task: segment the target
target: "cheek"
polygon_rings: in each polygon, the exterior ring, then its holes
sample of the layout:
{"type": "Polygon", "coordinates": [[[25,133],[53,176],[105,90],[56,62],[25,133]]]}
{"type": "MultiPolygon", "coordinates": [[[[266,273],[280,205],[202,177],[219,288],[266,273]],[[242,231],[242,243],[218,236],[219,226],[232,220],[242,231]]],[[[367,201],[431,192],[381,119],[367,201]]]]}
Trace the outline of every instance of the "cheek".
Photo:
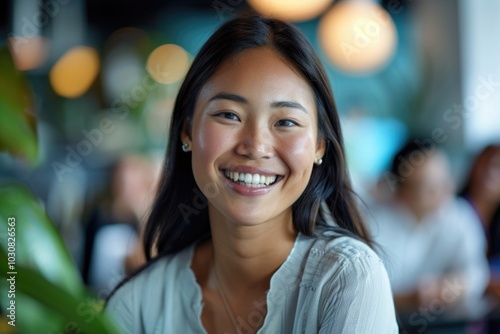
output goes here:
{"type": "Polygon", "coordinates": [[[193,143],[192,154],[193,168],[196,174],[202,173],[206,173],[214,163],[216,159],[229,149],[229,147],[233,141],[232,137],[230,132],[221,130],[215,123],[207,122],[199,123],[193,123],[192,133],[193,143]]]}
{"type": "Polygon", "coordinates": [[[223,141],[221,141],[221,134],[217,130],[215,126],[209,124],[205,124],[202,126],[197,127],[193,126],[193,152],[198,155],[199,154],[203,157],[209,158],[209,157],[214,155],[214,153],[218,152],[223,144],[223,141]]]}
{"type": "Polygon", "coordinates": [[[305,174],[309,174],[312,169],[315,157],[315,148],[316,142],[313,135],[304,135],[300,136],[297,136],[283,141],[283,151],[287,161],[289,168],[297,173],[305,174]]]}

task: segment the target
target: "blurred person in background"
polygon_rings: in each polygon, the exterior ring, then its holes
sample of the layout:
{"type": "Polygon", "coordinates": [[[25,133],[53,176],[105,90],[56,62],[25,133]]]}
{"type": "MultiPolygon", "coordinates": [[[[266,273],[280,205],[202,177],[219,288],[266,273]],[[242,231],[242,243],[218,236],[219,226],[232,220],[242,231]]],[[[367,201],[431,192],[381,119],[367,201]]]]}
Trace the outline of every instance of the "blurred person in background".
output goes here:
{"type": "MultiPolygon", "coordinates": [[[[491,276],[487,291],[496,306],[500,303],[500,144],[486,146],[477,156],[472,165],[463,190],[459,194],[468,201],[474,209],[481,227],[488,242],[487,254],[490,264],[491,276]]],[[[490,324],[490,327],[495,326],[498,333],[500,328],[499,324],[490,324]]]]}
{"type": "Polygon", "coordinates": [[[461,195],[464,198],[471,204],[480,221],[482,227],[488,239],[488,256],[491,258],[499,258],[500,254],[500,145],[490,145],[481,151],[473,163],[466,183],[461,195]]]}
{"type": "Polygon", "coordinates": [[[417,139],[409,142],[396,154],[393,160],[390,174],[385,174],[386,185],[389,187],[391,196],[382,202],[375,202],[369,210],[367,217],[374,239],[381,248],[381,256],[388,271],[395,299],[396,307],[400,313],[418,315],[423,312],[431,313],[434,320],[439,316],[450,317],[475,317],[481,315],[482,296],[488,279],[488,268],[485,253],[485,239],[473,209],[464,199],[454,197],[454,187],[447,159],[435,146],[417,139]]]}
{"type": "Polygon", "coordinates": [[[148,158],[135,154],[131,154],[120,158],[112,169],[108,188],[105,192],[104,198],[100,198],[97,205],[91,208],[85,228],[85,249],[83,271],[84,280],[89,286],[100,288],[107,285],[106,281],[117,273],[111,273],[111,264],[115,263],[121,267],[115,270],[120,274],[131,271],[145,262],[144,252],[140,248],[135,246],[135,240],[141,232],[143,219],[145,219],[155,193],[158,174],[153,163],[148,158]],[[114,256],[112,263],[110,258],[107,265],[105,259],[109,256],[114,256]],[[122,260],[116,261],[115,257],[120,257],[122,260]],[[113,230],[107,229],[113,226],[113,230]]]}

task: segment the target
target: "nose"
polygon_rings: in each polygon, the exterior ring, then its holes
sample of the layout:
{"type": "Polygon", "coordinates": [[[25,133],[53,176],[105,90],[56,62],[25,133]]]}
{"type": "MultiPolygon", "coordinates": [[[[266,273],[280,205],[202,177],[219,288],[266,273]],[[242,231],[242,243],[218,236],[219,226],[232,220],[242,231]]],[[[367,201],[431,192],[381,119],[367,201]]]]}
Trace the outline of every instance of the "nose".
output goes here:
{"type": "Polygon", "coordinates": [[[273,148],[272,139],[271,135],[268,130],[263,127],[255,126],[246,126],[240,133],[235,150],[236,154],[243,156],[250,160],[267,159],[271,158],[273,155],[273,148]]]}

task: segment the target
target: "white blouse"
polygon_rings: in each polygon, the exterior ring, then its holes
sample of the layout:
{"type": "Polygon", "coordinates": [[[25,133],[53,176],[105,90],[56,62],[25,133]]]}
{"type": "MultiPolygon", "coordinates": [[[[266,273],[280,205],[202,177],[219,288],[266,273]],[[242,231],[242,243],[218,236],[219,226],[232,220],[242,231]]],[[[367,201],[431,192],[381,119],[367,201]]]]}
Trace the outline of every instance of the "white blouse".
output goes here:
{"type": "MultiPolygon", "coordinates": [[[[398,333],[398,329],[389,281],[384,266],[378,257],[366,244],[351,237],[336,235],[332,237],[316,238],[305,236],[299,233],[287,259],[272,277],[267,298],[267,313],[262,324],[263,314],[251,314],[248,318],[236,317],[243,332],[248,332],[248,328],[263,325],[257,333],[305,333],[309,334],[316,333],[334,334],[343,333],[369,334],[378,333],[398,333]]],[[[201,321],[202,310],[203,306],[201,288],[197,283],[191,267],[195,246],[193,245],[176,254],[161,258],[120,288],[112,297],[106,307],[106,312],[115,318],[117,326],[125,333],[163,333],[206,333],[201,321]]]]}

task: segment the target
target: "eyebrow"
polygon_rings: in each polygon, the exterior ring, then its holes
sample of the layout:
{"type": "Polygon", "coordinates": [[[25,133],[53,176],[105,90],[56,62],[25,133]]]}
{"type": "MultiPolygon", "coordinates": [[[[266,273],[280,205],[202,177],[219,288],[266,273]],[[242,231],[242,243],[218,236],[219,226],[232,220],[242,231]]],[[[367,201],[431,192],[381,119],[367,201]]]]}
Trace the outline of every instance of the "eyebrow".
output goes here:
{"type": "Polygon", "coordinates": [[[278,102],[274,102],[270,105],[274,108],[291,108],[298,109],[306,113],[308,113],[305,107],[303,107],[300,103],[292,101],[276,101],[278,102]]]}
{"type": "MultiPolygon", "coordinates": [[[[222,92],[215,95],[209,99],[209,102],[220,100],[227,100],[243,104],[249,104],[249,101],[243,97],[239,95],[235,94],[222,92]]],[[[300,103],[292,101],[276,101],[270,104],[272,108],[289,108],[298,109],[306,113],[308,113],[305,107],[303,107],[300,103]]]]}
{"type": "Polygon", "coordinates": [[[210,98],[209,102],[217,100],[228,100],[244,104],[249,104],[248,100],[243,97],[239,95],[228,93],[226,93],[222,92],[224,93],[219,93],[214,96],[211,98],[210,98]]]}

